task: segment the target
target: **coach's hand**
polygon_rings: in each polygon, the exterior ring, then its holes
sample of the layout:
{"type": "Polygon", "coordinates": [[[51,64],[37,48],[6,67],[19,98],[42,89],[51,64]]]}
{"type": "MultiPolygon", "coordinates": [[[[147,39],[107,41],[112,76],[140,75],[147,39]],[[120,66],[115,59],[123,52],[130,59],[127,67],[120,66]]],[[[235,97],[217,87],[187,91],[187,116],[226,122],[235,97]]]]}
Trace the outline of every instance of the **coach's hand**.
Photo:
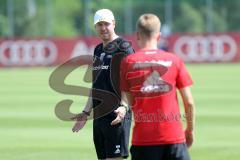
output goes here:
{"type": "Polygon", "coordinates": [[[185,133],[187,147],[190,148],[192,146],[194,139],[194,133],[195,132],[191,131],[186,130],[185,133]]]}
{"type": "Polygon", "coordinates": [[[82,129],[85,125],[87,120],[87,116],[89,116],[85,113],[82,113],[78,114],[74,117],[70,119],[77,121],[76,122],[72,129],[73,132],[77,132],[82,129]]]}
{"type": "Polygon", "coordinates": [[[116,119],[114,119],[111,123],[111,125],[115,125],[122,122],[125,116],[127,111],[125,107],[121,106],[119,107],[114,111],[117,115],[116,119]]]}

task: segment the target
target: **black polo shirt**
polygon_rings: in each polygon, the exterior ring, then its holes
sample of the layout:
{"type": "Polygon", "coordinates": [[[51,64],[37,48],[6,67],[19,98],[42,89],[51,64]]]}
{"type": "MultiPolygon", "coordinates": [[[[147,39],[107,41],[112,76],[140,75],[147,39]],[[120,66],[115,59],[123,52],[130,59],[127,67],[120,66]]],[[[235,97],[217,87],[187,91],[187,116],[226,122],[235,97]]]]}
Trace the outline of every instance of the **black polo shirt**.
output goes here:
{"type": "Polygon", "coordinates": [[[93,84],[92,86],[93,90],[92,92],[94,113],[98,113],[97,112],[96,108],[99,107],[100,114],[94,114],[97,115],[94,119],[101,119],[103,118],[114,119],[117,115],[112,111],[117,108],[118,104],[120,101],[119,76],[120,70],[120,65],[121,59],[125,56],[129,54],[134,53],[134,49],[132,48],[131,43],[127,41],[120,37],[116,38],[116,39],[109,43],[104,47],[102,43],[96,46],[94,51],[93,70],[93,84]],[[100,103],[104,103],[103,107],[100,103]],[[111,111],[108,109],[112,108],[111,111]],[[114,101],[114,105],[112,105],[113,103],[114,101]],[[116,102],[117,99],[117,104],[116,102]]]}

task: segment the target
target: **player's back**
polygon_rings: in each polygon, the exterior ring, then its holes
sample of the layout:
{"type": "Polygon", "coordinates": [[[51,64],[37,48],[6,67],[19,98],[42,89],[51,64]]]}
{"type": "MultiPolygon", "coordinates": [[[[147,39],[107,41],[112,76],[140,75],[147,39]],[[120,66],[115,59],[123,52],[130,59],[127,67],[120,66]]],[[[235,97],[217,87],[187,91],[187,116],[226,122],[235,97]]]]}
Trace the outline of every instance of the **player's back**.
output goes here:
{"type": "Polygon", "coordinates": [[[133,95],[134,99],[133,109],[135,122],[133,137],[133,143],[137,145],[152,144],[158,144],[182,142],[184,141],[184,135],[182,131],[182,126],[180,120],[180,114],[176,91],[176,88],[180,88],[192,82],[188,75],[185,78],[185,70],[183,62],[174,54],[159,50],[141,50],[132,55],[127,56],[123,61],[121,66],[122,80],[121,88],[125,91],[129,92],[133,95]]]}

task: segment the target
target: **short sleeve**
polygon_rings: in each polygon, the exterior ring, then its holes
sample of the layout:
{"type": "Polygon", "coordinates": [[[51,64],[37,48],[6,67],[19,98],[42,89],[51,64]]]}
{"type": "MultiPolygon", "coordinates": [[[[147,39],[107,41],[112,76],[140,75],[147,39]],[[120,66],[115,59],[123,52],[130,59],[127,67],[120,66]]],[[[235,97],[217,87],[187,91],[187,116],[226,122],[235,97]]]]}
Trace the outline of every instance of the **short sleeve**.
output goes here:
{"type": "Polygon", "coordinates": [[[183,61],[181,60],[180,59],[179,64],[178,73],[176,83],[177,88],[179,89],[192,85],[193,83],[192,79],[188,71],[187,70],[185,65],[183,61]]]}
{"type": "Polygon", "coordinates": [[[125,52],[127,55],[130,54],[134,53],[135,52],[133,48],[132,47],[132,46],[128,48],[125,52]]]}
{"type": "Polygon", "coordinates": [[[129,85],[126,77],[128,65],[127,62],[127,57],[126,57],[121,61],[120,72],[120,87],[121,91],[125,91],[128,92],[129,90],[129,85]]]}
{"type": "Polygon", "coordinates": [[[135,53],[134,48],[133,50],[131,42],[124,40],[120,43],[120,50],[126,54],[126,55],[130,54],[135,53]]]}

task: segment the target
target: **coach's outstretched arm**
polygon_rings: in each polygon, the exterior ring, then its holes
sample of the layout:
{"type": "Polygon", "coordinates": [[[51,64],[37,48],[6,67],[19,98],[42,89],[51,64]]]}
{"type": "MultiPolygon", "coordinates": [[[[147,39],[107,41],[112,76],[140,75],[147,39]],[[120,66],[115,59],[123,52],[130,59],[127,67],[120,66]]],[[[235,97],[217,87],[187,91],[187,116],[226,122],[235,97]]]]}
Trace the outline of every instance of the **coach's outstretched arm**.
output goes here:
{"type": "Polygon", "coordinates": [[[71,119],[76,121],[76,122],[73,127],[72,130],[73,132],[77,132],[82,129],[85,125],[87,121],[88,118],[86,117],[90,116],[92,109],[92,99],[90,95],[87,102],[87,104],[82,112],[82,113],[77,114],[76,116],[71,119]]]}
{"type": "Polygon", "coordinates": [[[193,144],[194,138],[194,134],[195,118],[195,107],[194,102],[190,88],[191,87],[187,87],[180,89],[181,96],[184,104],[186,118],[187,126],[185,131],[186,141],[187,146],[189,147],[193,144]]]}

